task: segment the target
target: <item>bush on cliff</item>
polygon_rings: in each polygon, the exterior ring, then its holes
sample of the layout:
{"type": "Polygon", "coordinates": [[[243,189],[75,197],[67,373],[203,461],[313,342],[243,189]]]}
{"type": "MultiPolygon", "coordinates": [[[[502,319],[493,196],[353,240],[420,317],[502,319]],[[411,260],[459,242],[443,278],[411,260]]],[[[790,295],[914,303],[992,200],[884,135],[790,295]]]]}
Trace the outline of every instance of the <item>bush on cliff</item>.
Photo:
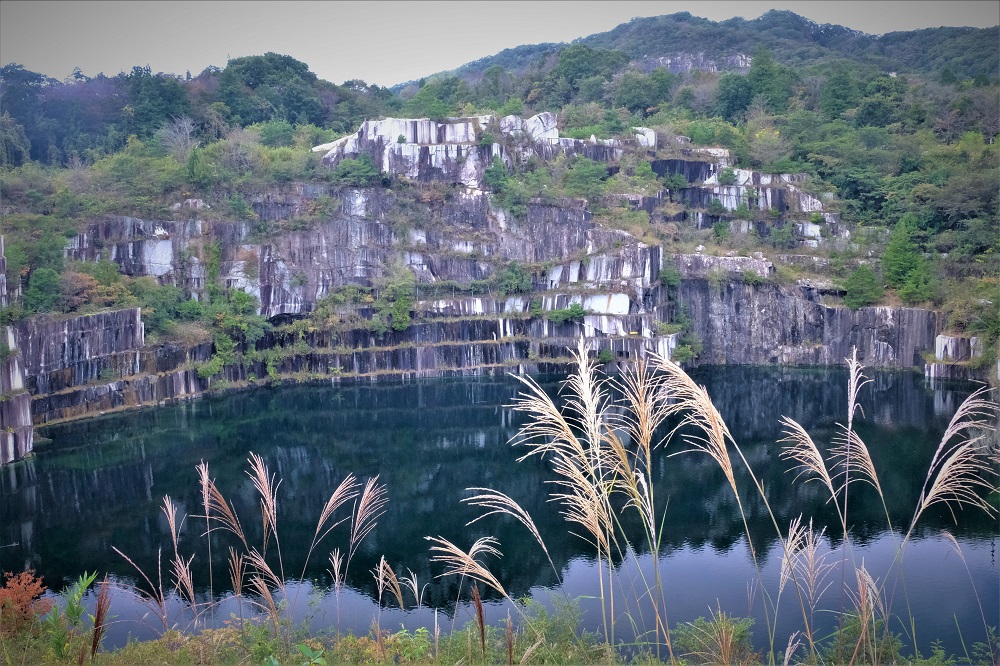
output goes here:
{"type": "Polygon", "coordinates": [[[874,271],[868,266],[863,264],[853,271],[844,284],[846,292],[844,298],[845,304],[852,309],[873,305],[879,302],[883,295],[883,289],[874,271]]]}

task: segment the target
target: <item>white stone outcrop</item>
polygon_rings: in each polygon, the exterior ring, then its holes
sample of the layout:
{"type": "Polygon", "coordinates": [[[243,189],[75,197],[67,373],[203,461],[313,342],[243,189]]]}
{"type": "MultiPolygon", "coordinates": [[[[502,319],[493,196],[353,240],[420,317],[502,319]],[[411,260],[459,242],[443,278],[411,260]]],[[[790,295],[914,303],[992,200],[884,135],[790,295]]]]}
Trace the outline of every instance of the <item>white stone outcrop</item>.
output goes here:
{"type": "Polygon", "coordinates": [[[623,147],[628,143],[645,148],[656,148],[656,132],[649,128],[639,127],[633,129],[634,138],[626,140],[592,138],[585,140],[559,137],[557,116],[550,112],[543,112],[527,118],[511,115],[500,118],[490,115],[439,120],[389,118],[365,121],[356,132],[335,141],[313,147],[311,151],[323,153],[323,161],[332,167],[344,158],[355,158],[364,153],[368,154],[384,174],[414,179],[443,179],[461,183],[472,190],[481,189],[482,172],[496,156],[509,163],[516,156],[521,159],[537,155],[548,159],[559,153],[591,155],[603,160],[620,157],[623,147]],[[493,145],[483,146],[483,139],[492,133],[494,141],[493,145]]]}

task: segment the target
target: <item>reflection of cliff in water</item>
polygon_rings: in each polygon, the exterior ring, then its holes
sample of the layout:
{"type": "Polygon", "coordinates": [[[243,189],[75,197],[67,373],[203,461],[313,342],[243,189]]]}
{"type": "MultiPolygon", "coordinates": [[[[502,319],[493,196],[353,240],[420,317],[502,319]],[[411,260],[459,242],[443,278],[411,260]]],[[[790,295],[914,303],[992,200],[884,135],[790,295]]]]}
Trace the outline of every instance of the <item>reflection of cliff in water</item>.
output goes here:
{"type": "MultiPolygon", "coordinates": [[[[378,474],[390,493],[387,512],[352,564],[350,584],[373,592],[370,570],[382,554],[398,570],[412,569],[421,581],[432,581],[425,535],[441,535],[464,547],[487,532],[499,538],[504,559],[488,563],[508,590],[521,595],[533,586],[556,583],[544,554],[519,525],[504,517],[464,526],[478,514],[459,502],[467,486],[487,486],[507,492],[532,514],[559,568],[591,550],[578,538],[569,534],[556,506],[546,500],[551,489],[544,460],[515,461],[523,451],[507,445],[524,418],[507,407],[521,386],[510,378],[348,386],[307,386],[253,391],[48,428],[55,449],[5,470],[0,482],[0,542],[20,545],[0,550],[0,570],[34,567],[53,588],[87,568],[130,576],[134,573],[111,549],[114,545],[154,572],[158,549],[169,545],[168,531],[159,508],[166,493],[189,515],[180,547],[186,553],[196,552],[197,582],[207,591],[208,575],[195,464],[205,459],[223,494],[234,503],[252,540],[260,541],[258,498],[245,471],[248,451],[260,453],[279,480],[279,529],[286,573],[297,575],[328,493],[350,472],[362,479],[378,474]]],[[[706,385],[765,487],[780,524],[802,513],[828,523],[836,536],[834,514],[819,483],[794,484],[778,454],[779,418],[785,414],[803,423],[821,446],[829,442],[846,410],[846,372],[718,367],[697,371],[695,378],[706,385]]],[[[929,391],[915,375],[873,373],[876,381],[862,392],[866,420],[858,426],[880,469],[895,526],[908,522],[937,440],[951,414],[934,409],[937,404],[958,404],[970,388],[929,391]]],[[[687,454],[668,458],[662,454],[654,474],[658,504],[667,506],[664,546],[667,552],[687,544],[729,551],[743,536],[737,506],[719,469],[706,455],[687,454]]],[[[858,483],[852,497],[855,536],[865,541],[884,531],[885,518],[878,497],[858,483]]],[[[753,535],[763,548],[773,541],[772,525],[745,472],[738,477],[753,535]]],[[[347,541],[343,525],[314,554],[307,576],[326,582],[326,553],[347,541]]],[[[961,515],[963,535],[992,537],[996,526],[983,514],[967,511],[961,515]]],[[[428,603],[442,605],[455,594],[454,582],[446,579],[428,587],[428,603]]],[[[225,537],[219,535],[213,549],[216,593],[225,570],[225,537]]],[[[641,542],[639,526],[626,515],[625,527],[641,542]]],[[[683,442],[673,441],[666,452],[682,451],[683,442]]]]}

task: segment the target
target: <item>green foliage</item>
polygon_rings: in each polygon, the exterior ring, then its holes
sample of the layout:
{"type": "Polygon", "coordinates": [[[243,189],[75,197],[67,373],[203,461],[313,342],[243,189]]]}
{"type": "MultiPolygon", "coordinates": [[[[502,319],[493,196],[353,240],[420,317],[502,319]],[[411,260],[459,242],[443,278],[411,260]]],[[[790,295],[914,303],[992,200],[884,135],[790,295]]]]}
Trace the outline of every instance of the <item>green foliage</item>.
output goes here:
{"type": "Polygon", "coordinates": [[[904,282],[899,289],[899,296],[906,303],[912,305],[934,300],[937,296],[939,291],[939,282],[930,261],[921,256],[917,256],[911,269],[907,274],[904,282]]]}
{"type": "Polygon", "coordinates": [[[732,185],[736,183],[736,175],[733,169],[729,167],[725,167],[720,173],[718,177],[718,181],[720,185],[727,186],[732,185]]]}
{"type": "Polygon", "coordinates": [[[228,200],[229,209],[234,218],[238,220],[254,220],[258,217],[250,205],[241,195],[234,193],[228,200]]]}
{"type": "Polygon", "coordinates": [[[129,283],[128,288],[140,305],[144,324],[147,331],[151,333],[168,334],[172,332],[176,321],[179,317],[179,308],[185,300],[183,292],[178,288],[171,285],[159,285],[153,277],[141,277],[133,280],[129,283]]]}
{"type": "Polygon", "coordinates": [[[692,622],[680,624],[671,631],[675,650],[682,656],[690,658],[693,663],[727,664],[748,663],[756,658],[751,639],[751,628],[754,622],[753,618],[735,618],[720,610],[712,615],[710,621],[701,616],[692,622]]]}
{"type": "Polygon", "coordinates": [[[43,622],[43,628],[47,634],[50,645],[57,659],[63,659],[67,657],[70,642],[80,629],[85,608],[82,602],[83,595],[96,578],[96,572],[89,574],[85,571],[72,586],[68,588],[60,595],[64,603],[62,608],[57,607],[53,609],[43,622]]]}
{"type": "Polygon", "coordinates": [[[593,161],[587,158],[578,158],[564,176],[563,185],[568,195],[583,197],[591,201],[595,200],[603,194],[605,189],[604,182],[608,176],[607,168],[602,164],[593,161]]]}
{"type": "Polygon", "coordinates": [[[774,248],[779,249],[786,250],[794,248],[796,244],[795,234],[791,224],[787,223],[781,226],[770,226],[768,239],[770,243],[774,248]]]}
{"type": "Polygon", "coordinates": [[[890,241],[886,248],[881,260],[881,267],[887,285],[897,289],[903,286],[907,281],[908,274],[916,267],[919,256],[917,245],[912,241],[912,231],[909,224],[906,220],[901,220],[895,227],[890,241]]]}
{"type": "Polygon", "coordinates": [[[353,187],[370,187],[381,180],[381,173],[368,154],[362,154],[357,158],[346,158],[340,161],[334,169],[331,175],[331,182],[342,186],[353,187]]]}
{"type": "Polygon", "coordinates": [[[679,269],[675,263],[668,263],[661,270],[658,277],[660,284],[669,287],[679,287],[681,280],[681,275],[679,269]]]}
{"type": "Polygon", "coordinates": [[[531,292],[533,284],[532,274],[516,261],[512,261],[497,274],[496,281],[498,289],[502,295],[506,295],[531,292]]]}
{"type": "Polygon", "coordinates": [[[32,271],[28,288],[24,295],[24,307],[29,313],[46,312],[57,309],[61,300],[61,279],[59,273],[47,267],[43,267],[32,271]]]}
{"type": "Polygon", "coordinates": [[[836,119],[849,109],[855,106],[859,98],[859,91],[857,85],[849,69],[845,65],[836,69],[832,75],[828,77],[821,90],[820,97],[820,109],[828,119],[836,119]]]}
{"type": "Polygon", "coordinates": [[[824,649],[824,657],[831,663],[845,663],[852,660],[859,663],[898,663],[901,659],[902,642],[899,637],[886,629],[884,621],[880,619],[873,621],[868,618],[863,620],[856,614],[845,613],[842,627],[835,632],[832,642],[824,649]]]}
{"type": "Polygon", "coordinates": [[[611,362],[615,360],[615,355],[613,351],[609,349],[605,348],[601,349],[597,356],[597,362],[601,364],[606,364],[611,362]]]}
{"type": "Polygon", "coordinates": [[[546,313],[546,318],[554,324],[562,324],[569,321],[578,322],[582,320],[586,313],[583,307],[578,303],[572,303],[569,307],[560,309],[552,310],[546,313]]]}
{"type": "Polygon", "coordinates": [[[844,298],[845,304],[852,309],[873,305],[879,302],[883,295],[883,289],[875,273],[869,266],[863,264],[851,273],[844,284],[846,292],[844,298]]]}
{"type": "Polygon", "coordinates": [[[271,147],[292,146],[295,141],[295,128],[289,121],[282,119],[270,121],[262,124],[259,128],[261,143],[265,146],[271,147]]]}
{"type": "Polygon", "coordinates": [[[714,223],[712,228],[714,238],[718,241],[725,241],[729,239],[731,235],[730,225],[727,220],[723,219],[714,223]]]}
{"type": "Polygon", "coordinates": [[[30,159],[30,152],[31,146],[23,127],[5,111],[0,117],[0,168],[12,168],[22,165],[30,159]]]}

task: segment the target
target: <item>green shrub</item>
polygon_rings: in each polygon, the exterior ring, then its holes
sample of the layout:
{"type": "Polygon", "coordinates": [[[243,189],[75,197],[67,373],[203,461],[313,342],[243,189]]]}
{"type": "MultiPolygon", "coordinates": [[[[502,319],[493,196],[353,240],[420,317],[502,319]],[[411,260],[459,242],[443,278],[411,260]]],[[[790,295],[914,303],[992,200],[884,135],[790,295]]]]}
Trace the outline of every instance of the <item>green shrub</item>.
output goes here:
{"type": "Polygon", "coordinates": [[[720,185],[728,186],[736,183],[736,176],[735,171],[731,168],[727,167],[720,172],[718,179],[720,185]]]}
{"type": "Polygon", "coordinates": [[[681,275],[678,267],[674,264],[671,263],[664,266],[664,267],[660,272],[658,278],[662,286],[675,287],[680,286],[681,279],[681,275]]]}
{"type": "Polygon", "coordinates": [[[581,321],[586,314],[586,312],[580,303],[574,303],[566,308],[549,311],[546,316],[548,320],[557,325],[570,321],[581,321]]]}
{"type": "Polygon", "coordinates": [[[532,275],[522,266],[517,261],[512,261],[501,271],[496,275],[497,286],[502,296],[517,293],[526,293],[531,291],[533,284],[532,275]]]}
{"type": "Polygon", "coordinates": [[[751,663],[756,657],[752,645],[750,629],[755,621],[751,618],[735,618],[720,610],[712,616],[710,621],[701,616],[692,622],[679,624],[673,631],[674,648],[684,657],[690,657],[694,663],[751,663]]]}
{"type": "Polygon", "coordinates": [[[845,304],[852,309],[873,305],[879,302],[883,295],[883,289],[874,271],[868,266],[863,264],[853,271],[844,284],[846,292],[844,298],[845,304]]]}
{"type": "Polygon", "coordinates": [[[586,198],[592,202],[604,193],[605,185],[604,181],[608,178],[607,168],[602,164],[586,158],[578,158],[566,173],[563,180],[563,185],[567,193],[571,196],[577,196],[586,198]]]}
{"type": "Polygon", "coordinates": [[[356,158],[345,158],[336,166],[331,175],[331,181],[337,185],[352,187],[370,187],[381,180],[381,173],[368,154],[362,154],[356,158]]]}

